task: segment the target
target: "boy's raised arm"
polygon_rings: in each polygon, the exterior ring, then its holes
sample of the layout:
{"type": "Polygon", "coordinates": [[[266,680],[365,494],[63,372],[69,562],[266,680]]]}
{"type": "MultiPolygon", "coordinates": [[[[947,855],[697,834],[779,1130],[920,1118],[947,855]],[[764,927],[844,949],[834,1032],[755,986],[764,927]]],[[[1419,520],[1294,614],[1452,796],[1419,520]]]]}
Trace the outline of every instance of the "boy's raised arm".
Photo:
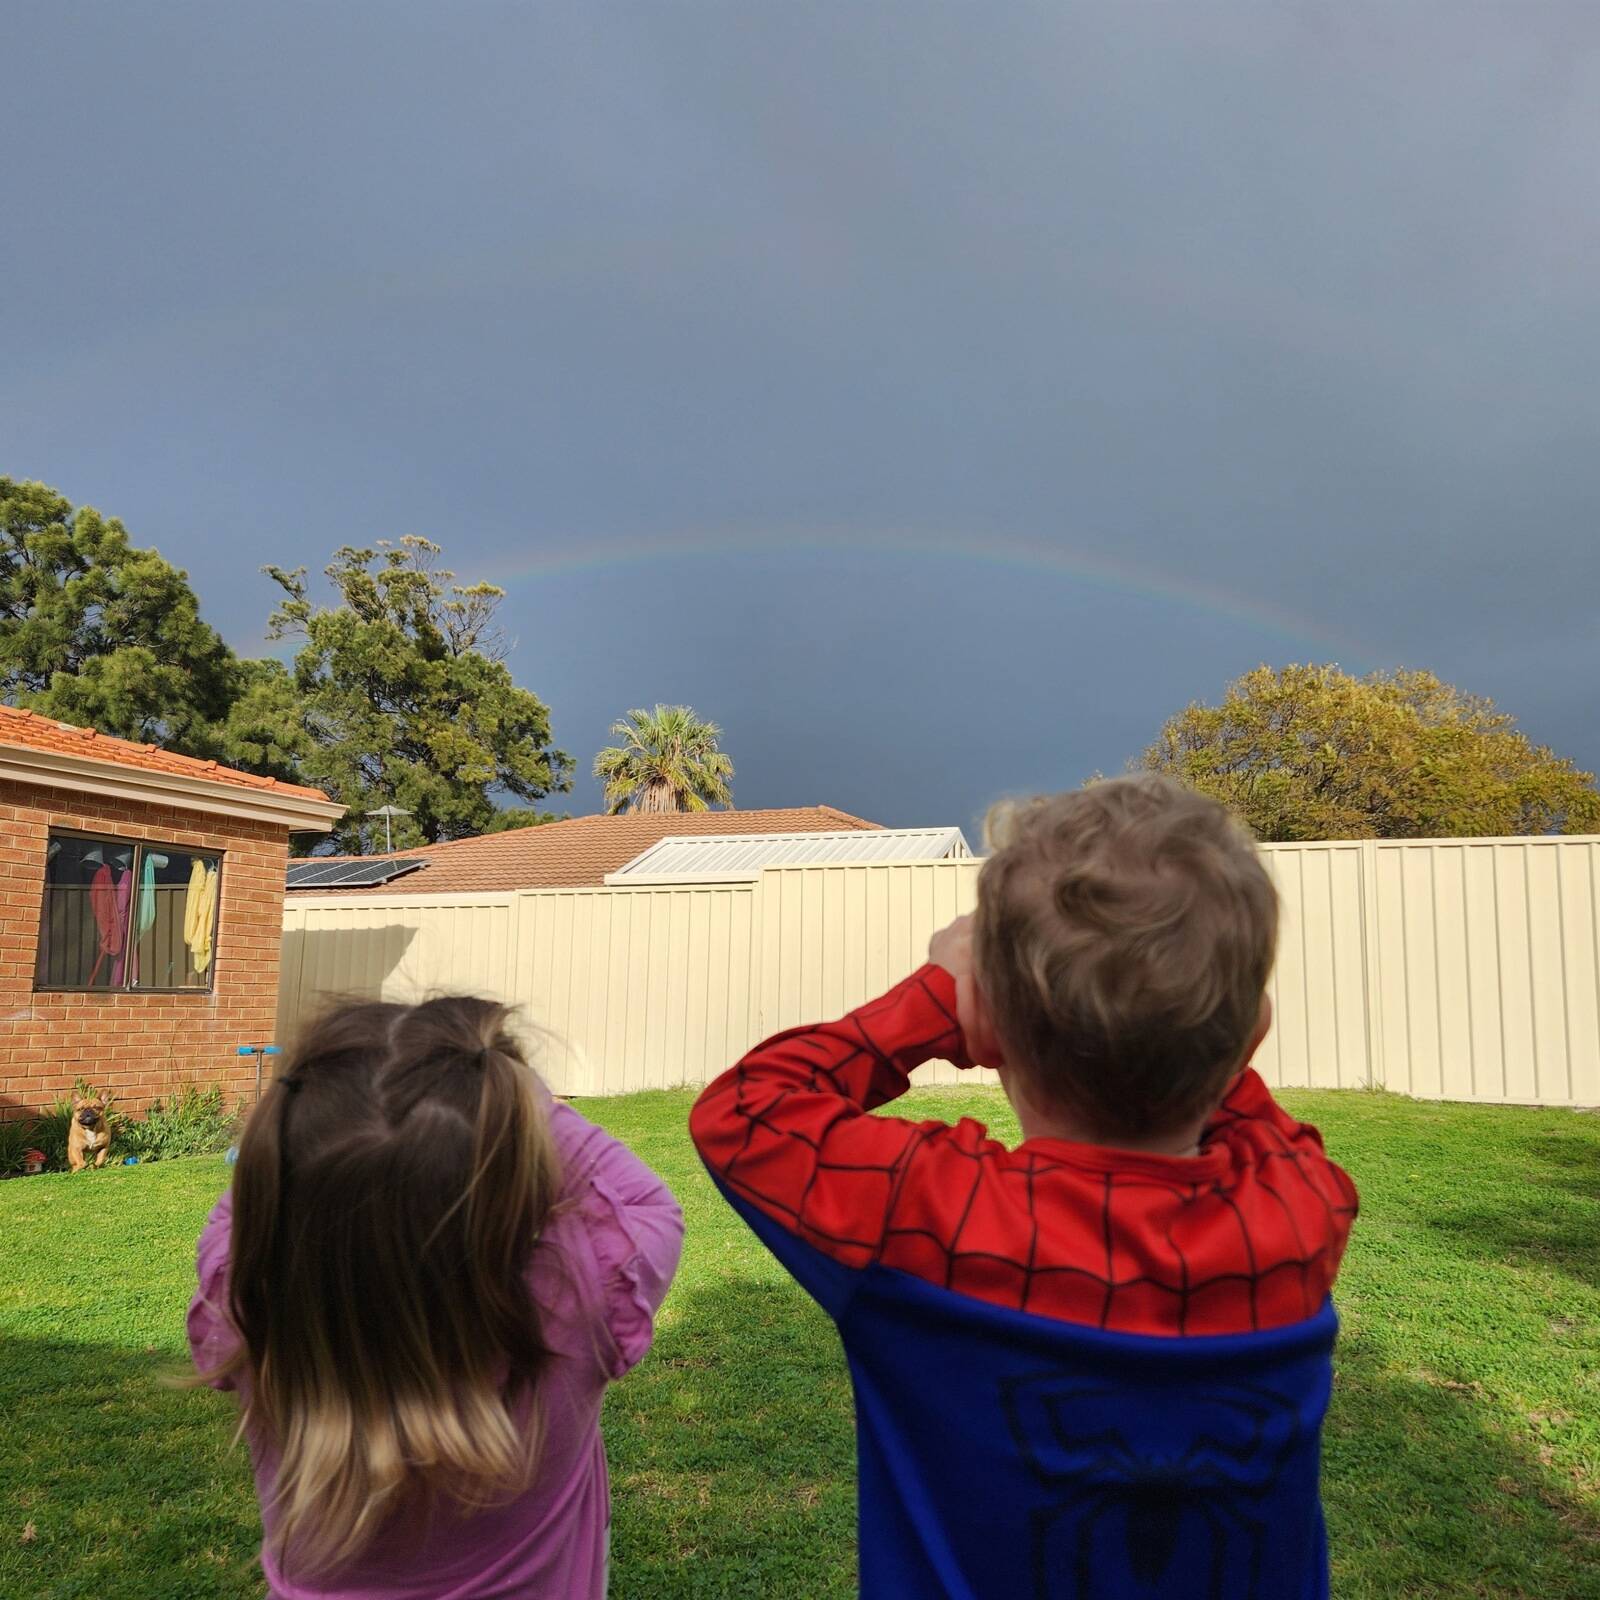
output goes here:
{"type": "Polygon", "coordinates": [[[691,1136],[713,1176],[748,1218],[750,1207],[847,1268],[866,1266],[879,1251],[893,1193],[908,1155],[929,1136],[952,1132],[943,1122],[914,1123],[867,1114],[905,1092],[911,1070],[931,1059],[967,1060],[957,1015],[955,978],[943,968],[929,963],[878,999],[839,1020],[796,1028],[764,1042],[705,1089],[690,1115],[691,1136]]]}

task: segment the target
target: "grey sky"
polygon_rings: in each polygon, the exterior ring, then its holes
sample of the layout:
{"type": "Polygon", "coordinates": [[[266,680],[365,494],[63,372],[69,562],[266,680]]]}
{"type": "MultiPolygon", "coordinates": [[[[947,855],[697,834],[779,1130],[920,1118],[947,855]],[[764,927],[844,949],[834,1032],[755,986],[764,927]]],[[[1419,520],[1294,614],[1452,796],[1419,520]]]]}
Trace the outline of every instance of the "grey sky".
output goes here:
{"type": "Polygon", "coordinates": [[[894,823],[969,823],[992,794],[1120,768],[1173,709],[1264,659],[1425,666],[1498,700],[1565,753],[1599,764],[1596,500],[1600,500],[1600,7],[1527,5],[751,4],[78,5],[11,0],[0,121],[9,224],[0,302],[0,471],[48,480],[188,566],[210,616],[242,648],[256,648],[271,599],[259,562],[320,565],[335,545],[418,531],[439,540],[462,575],[506,581],[516,672],[551,703],[558,739],[587,766],[611,719],[633,704],[685,699],[726,726],[741,805],[831,802],[894,823]]]}

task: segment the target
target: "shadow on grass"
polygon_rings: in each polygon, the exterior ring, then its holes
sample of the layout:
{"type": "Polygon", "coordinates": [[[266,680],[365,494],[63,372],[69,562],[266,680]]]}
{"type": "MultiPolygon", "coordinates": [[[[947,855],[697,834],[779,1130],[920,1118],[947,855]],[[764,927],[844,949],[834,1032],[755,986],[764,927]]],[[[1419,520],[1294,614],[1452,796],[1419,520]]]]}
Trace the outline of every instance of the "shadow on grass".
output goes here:
{"type": "Polygon", "coordinates": [[[681,1597],[842,1597],[855,1595],[855,1485],[853,1411],[848,1376],[832,1326],[791,1283],[730,1277],[674,1295],[648,1361],[609,1394],[604,1421],[613,1492],[613,1596],[621,1600],[677,1600],[681,1597]]]}
{"type": "Polygon", "coordinates": [[[230,1447],[234,1412],[231,1400],[208,1391],[175,1389],[163,1380],[182,1370],[174,1354],[7,1336],[0,1351],[0,1593],[13,1600],[50,1596],[54,1600],[133,1600],[160,1594],[208,1599],[260,1596],[263,1587],[255,1562],[260,1529],[246,1454],[230,1447]]]}
{"type": "Polygon", "coordinates": [[[1479,1385],[1451,1382],[1430,1374],[1396,1375],[1376,1348],[1348,1336],[1338,1348],[1335,1397],[1325,1435],[1324,1485],[1334,1572],[1333,1593],[1340,1600],[1393,1600],[1397,1597],[1493,1596],[1500,1600],[1570,1600],[1600,1595],[1600,1506],[1566,1475],[1547,1464],[1522,1421],[1495,1404],[1479,1385]]]}
{"type": "MultiPolygon", "coordinates": [[[[689,1295],[663,1318],[652,1356],[609,1393],[604,1422],[614,1499],[612,1596],[670,1600],[677,1596],[846,1596],[854,1594],[854,1451],[849,1388],[831,1326],[788,1284],[731,1279],[704,1295],[689,1295]]],[[[245,1451],[232,1448],[233,1402],[206,1390],[175,1390],[163,1380],[183,1370],[175,1353],[12,1337],[0,1352],[0,1594],[8,1600],[148,1600],[152,1596],[229,1600],[260,1596],[257,1509],[245,1451]]]]}
{"type": "Polygon", "coordinates": [[[1462,1202],[1428,1219],[1428,1226],[1447,1239],[1453,1249],[1475,1260],[1554,1270],[1592,1288],[1600,1288],[1600,1150],[1593,1139],[1565,1133],[1549,1133],[1518,1146],[1526,1160],[1517,1185],[1476,1186],[1462,1202]]]}
{"type": "MultiPolygon", "coordinates": [[[[854,1440],[849,1384],[836,1339],[826,1320],[791,1286],[730,1277],[674,1299],[674,1316],[648,1365],[613,1392],[606,1416],[615,1506],[616,1595],[630,1599],[760,1595],[766,1600],[800,1600],[854,1594],[854,1440]]],[[[1516,1600],[1571,1600],[1600,1596],[1600,1513],[1572,1481],[1540,1461],[1538,1442],[1511,1430],[1514,1419],[1474,1387],[1393,1375],[1377,1350],[1351,1338],[1340,1347],[1336,1401],[1327,1432],[1325,1482],[1337,1600],[1407,1600],[1451,1596],[1516,1600]]]]}
{"type": "MultiPolygon", "coordinates": [[[[791,1285],[729,1275],[675,1296],[650,1359],[609,1394],[604,1421],[614,1489],[613,1595],[628,1600],[763,1596],[763,1600],[829,1600],[854,1594],[854,1444],[849,1384],[831,1327],[791,1285]]],[[[11,1338],[0,1360],[0,1593],[17,1600],[258,1597],[256,1509],[244,1452],[230,1448],[232,1405],[223,1396],[165,1388],[171,1354],[11,1338]]],[[[1325,1484],[1338,1600],[1495,1595],[1503,1600],[1577,1600],[1600,1595],[1600,1517],[1569,1480],[1540,1462],[1537,1444],[1513,1431],[1510,1418],[1474,1387],[1393,1375],[1376,1349],[1353,1337],[1341,1347],[1336,1399],[1327,1434],[1325,1484]]]]}

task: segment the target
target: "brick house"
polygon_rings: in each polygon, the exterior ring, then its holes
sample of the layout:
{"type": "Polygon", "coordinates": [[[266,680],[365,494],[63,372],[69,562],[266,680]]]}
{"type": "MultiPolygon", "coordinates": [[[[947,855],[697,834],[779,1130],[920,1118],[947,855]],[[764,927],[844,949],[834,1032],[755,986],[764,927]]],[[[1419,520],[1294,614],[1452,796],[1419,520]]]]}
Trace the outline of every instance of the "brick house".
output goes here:
{"type": "Polygon", "coordinates": [[[327,832],[343,809],[318,792],[115,739],[15,708],[0,709],[0,1119],[47,1108],[81,1077],[116,1094],[121,1109],[136,1111],[180,1083],[221,1084],[233,1096],[253,1087],[254,1066],[235,1052],[240,1044],[271,1041],[275,1024],[285,869],[291,832],[327,832]]]}

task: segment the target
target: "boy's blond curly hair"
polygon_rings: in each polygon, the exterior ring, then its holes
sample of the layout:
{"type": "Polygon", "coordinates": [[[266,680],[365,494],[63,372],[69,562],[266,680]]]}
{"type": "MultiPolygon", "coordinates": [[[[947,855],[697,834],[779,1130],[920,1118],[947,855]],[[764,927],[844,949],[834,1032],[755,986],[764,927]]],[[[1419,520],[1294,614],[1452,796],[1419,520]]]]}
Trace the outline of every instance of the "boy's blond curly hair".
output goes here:
{"type": "Polygon", "coordinates": [[[1175,1131],[1214,1108],[1241,1065],[1254,1031],[1276,949],[1277,895],[1249,833],[1219,804],[1154,774],[1099,782],[1083,790],[994,807],[985,826],[992,853],[981,872],[974,930],[975,971],[1009,1068],[1021,1077],[1032,1099],[1068,1110],[1099,1137],[1142,1139],[1175,1131]]]}

